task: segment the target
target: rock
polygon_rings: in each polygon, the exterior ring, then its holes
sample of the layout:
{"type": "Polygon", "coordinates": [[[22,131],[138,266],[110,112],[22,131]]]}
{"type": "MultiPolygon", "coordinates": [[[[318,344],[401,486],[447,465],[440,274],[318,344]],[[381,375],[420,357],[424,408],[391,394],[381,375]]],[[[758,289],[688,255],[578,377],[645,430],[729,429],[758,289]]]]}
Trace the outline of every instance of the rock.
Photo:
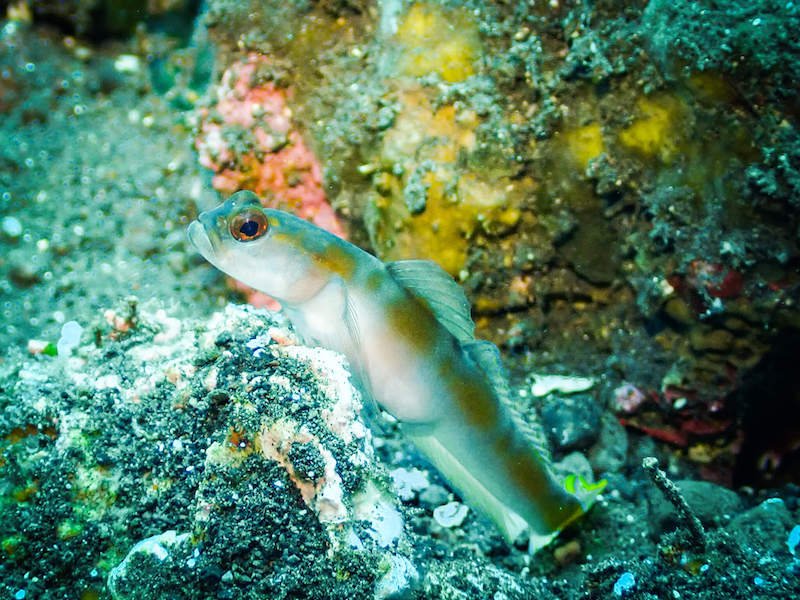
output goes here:
{"type": "Polygon", "coordinates": [[[447,501],[450,496],[450,492],[442,486],[436,484],[432,484],[420,493],[419,498],[420,504],[425,508],[432,509],[447,502],[447,501]]]}
{"type": "Polygon", "coordinates": [[[707,328],[695,327],[690,330],[689,339],[692,348],[697,351],[706,351],[723,352],[727,351],[733,346],[734,338],[734,334],[724,329],[713,329],[707,328]]]}
{"type": "Polygon", "coordinates": [[[795,525],[790,532],[786,543],[788,549],[792,556],[796,558],[800,558],[800,525],[795,525]]]}
{"type": "Polygon", "coordinates": [[[585,395],[574,395],[566,397],[561,397],[548,399],[541,412],[542,422],[544,429],[555,448],[562,452],[587,448],[597,440],[600,432],[600,411],[592,397],[585,395]]]}
{"type": "Polygon", "coordinates": [[[601,418],[601,423],[599,437],[596,444],[590,449],[588,456],[594,470],[599,473],[608,472],[614,472],[620,470],[625,463],[628,449],[628,439],[626,430],[613,415],[604,412],[601,418]]]}
{"type": "Polygon", "coordinates": [[[560,248],[560,253],[572,266],[576,273],[593,283],[604,285],[611,283],[617,274],[620,260],[613,233],[599,211],[580,211],[578,218],[580,223],[575,231],[560,248]]]}
{"type": "Polygon", "coordinates": [[[577,476],[588,482],[594,481],[594,477],[592,467],[589,461],[583,453],[576,451],[570,453],[563,457],[560,461],[554,462],[553,467],[554,471],[564,477],[571,475],[577,476]]]}
{"type": "Polygon", "coordinates": [[[73,351],[71,350],[79,345],[83,329],[77,321],[68,321],[61,327],[61,335],[56,345],[58,356],[67,356],[73,351]]]}
{"type": "MultiPolygon", "coordinates": [[[[741,510],[741,500],[735,492],[710,482],[690,480],[675,481],[690,508],[705,527],[717,527],[725,523],[725,516],[732,517],[741,510]]],[[[679,517],[673,505],[666,500],[660,491],[651,486],[648,492],[648,500],[650,508],[650,517],[653,530],[658,533],[675,529],[679,524],[679,517]]]]}
{"type": "Polygon", "coordinates": [[[664,304],[664,310],[666,314],[680,324],[691,325],[696,322],[696,318],[691,308],[685,301],[678,297],[672,297],[664,304]]]}
{"type": "Polygon", "coordinates": [[[593,378],[573,376],[537,374],[532,374],[531,394],[535,397],[543,397],[554,392],[562,394],[570,394],[583,391],[590,389],[594,386],[595,382],[593,378]]]}
{"type": "Polygon", "coordinates": [[[233,305],[202,320],[182,321],[159,308],[140,306],[136,321],[123,330],[99,317],[86,325],[102,343],[72,335],[77,348],[71,357],[26,356],[17,368],[18,376],[1,384],[18,398],[39,398],[37,406],[3,411],[3,431],[21,431],[20,452],[30,435],[42,439],[35,460],[27,459],[38,475],[44,493],[25,485],[29,471],[2,472],[0,484],[37,498],[24,522],[13,516],[9,526],[21,533],[18,542],[43,556],[54,546],[82,548],[77,569],[98,564],[101,556],[126,556],[108,575],[108,588],[115,599],[275,597],[302,597],[310,584],[342,596],[344,587],[355,597],[389,597],[403,592],[417,580],[408,544],[404,544],[404,520],[394,494],[384,486],[388,478],[374,454],[371,435],[360,415],[361,401],[340,354],[300,345],[285,320],[277,314],[233,305]],[[26,534],[25,523],[47,521],[54,507],[66,504],[75,517],[26,534]],[[165,523],[182,524],[180,532],[170,531],[142,540],[142,532],[156,531],[165,523]]]}
{"type": "Polygon", "coordinates": [[[23,233],[23,227],[21,222],[16,217],[10,216],[5,216],[0,222],[0,231],[10,240],[16,241],[23,233]]]}
{"type": "Polygon", "coordinates": [[[446,528],[459,527],[464,521],[469,511],[468,507],[458,502],[451,502],[438,507],[433,512],[433,517],[437,524],[446,528]]]}
{"type": "Polygon", "coordinates": [[[516,577],[510,572],[488,561],[479,561],[456,558],[451,562],[431,561],[425,573],[421,586],[421,598],[463,599],[526,600],[533,598],[540,600],[555,600],[556,596],[551,590],[551,585],[546,578],[534,577],[516,577]]]}
{"type": "Polygon", "coordinates": [[[188,558],[192,551],[190,537],[188,533],[177,534],[173,529],[145,539],[137,543],[130,551],[121,563],[111,570],[107,583],[109,591],[115,600],[122,598],[137,597],[145,590],[154,595],[159,592],[168,593],[169,589],[169,583],[165,586],[161,586],[152,580],[143,586],[139,576],[141,572],[168,565],[173,568],[188,558]]]}
{"type": "Polygon", "coordinates": [[[636,582],[634,574],[626,570],[615,582],[613,588],[613,594],[617,597],[625,597],[633,593],[636,587],[636,582]]]}
{"type": "Polygon", "coordinates": [[[394,489],[402,501],[410,501],[420,492],[425,490],[429,485],[428,477],[426,473],[418,469],[412,469],[398,468],[391,471],[390,475],[392,479],[394,489]]]}
{"type": "Polygon", "coordinates": [[[554,549],[553,556],[557,564],[561,566],[565,566],[575,562],[581,557],[583,551],[580,542],[577,540],[570,540],[564,544],[560,545],[554,549]]]}
{"type": "Polygon", "coordinates": [[[38,262],[33,262],[36,258],[32,259],[29,255],[14,254],[9,260],[9,265],[8,278],[13,284],[19,288],[27,288],[39,283],[42,279],[44,269],[38,262]]]}
{"type": "Polygon", "coordinates": [[[380,578],[376,585],[374,596],[374,600],[381,600],[405,597],[404,595],[407,591],[415,586],[419,578],[419,574],[417,570],[408,558],[396,555],[389,555],[388,560],[389,565],[388,570],[384,576],[380,578]]]}
{"type": "Polygon", "coordinates": [[[791,514],[782,500],[778,498],[771,498],[752,508],[736,516],[725,529],[739,542],[746,551],[757,548],[763,553],[768,549],[774,552],[787,552],[786,540],[794,524],[791,514]]]}

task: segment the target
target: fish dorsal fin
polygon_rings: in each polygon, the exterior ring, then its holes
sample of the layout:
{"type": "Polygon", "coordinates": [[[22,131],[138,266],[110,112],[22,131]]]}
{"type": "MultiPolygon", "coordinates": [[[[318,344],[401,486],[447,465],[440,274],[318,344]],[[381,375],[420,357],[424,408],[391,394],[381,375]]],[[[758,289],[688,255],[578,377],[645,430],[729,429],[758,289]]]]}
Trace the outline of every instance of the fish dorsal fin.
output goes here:
{"type": "Polygon", "coordinates": [[[526,418],[512,402],[510,389],[507,382],[507,377],[497,347],[489,341],[475,340],[462,345],[463,350],[477,365],[484,373],[491,384],[499,400],[507,412],[516,429],[533,447],[548,467],[548,471],[552,472],[550,452],[546,437],[538,420],[526,418]]]}
{"type": "Polygon", "coordinates": [[[427,260],[403,260],[386,264],[387,271],[396,282],[427,306],[442,325],[462,344],[474,340],[474,324],[471,318],[470,305],[461,287],[453,280],[451,276],[435,263],[427,260]]]}
{"type": "Polygon", "coordinates": [[[483,340],[473,340],[462,345],[462,348],[469,357],[484,373],[491,384],[501,402],[507,407],[510,403],[510,398],[511,394],[507,381],[507,377],[497,348],[493,343],[483,340]]]}

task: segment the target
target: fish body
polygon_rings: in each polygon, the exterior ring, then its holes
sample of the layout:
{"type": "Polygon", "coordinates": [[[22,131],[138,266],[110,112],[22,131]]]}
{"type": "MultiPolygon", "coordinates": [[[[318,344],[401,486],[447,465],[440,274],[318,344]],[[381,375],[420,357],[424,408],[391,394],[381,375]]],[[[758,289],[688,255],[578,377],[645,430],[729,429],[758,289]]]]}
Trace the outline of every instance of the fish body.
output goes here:
{"type": "Polygon", "coordinates": [[[277,299],[303,340],[340,352],[348,358],[354,375],[365,394],[399,421],[402,430],[470,505],[491,517],[509,543],[527,533],[532,551],[550,541],[563,527],[583,513],[585,505],[554,478],[542,436],[523,422],[507,400],[508,391],[496,348],[489,342],[474,340],[468,302],[458,285],[432,262],[412,260],[386,264],[354,245],[286,212],[263,208],[252,192],[238,192],[220,207],[202,214],[188,229],[189,238],[205,258],[225,273],[277,299]]]}

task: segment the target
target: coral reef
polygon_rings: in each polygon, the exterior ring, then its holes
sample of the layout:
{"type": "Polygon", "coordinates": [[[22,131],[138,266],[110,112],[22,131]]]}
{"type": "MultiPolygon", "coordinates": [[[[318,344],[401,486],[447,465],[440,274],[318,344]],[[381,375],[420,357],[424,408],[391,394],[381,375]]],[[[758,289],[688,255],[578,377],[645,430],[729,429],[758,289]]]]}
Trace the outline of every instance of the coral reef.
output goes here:
{"type": "Polygon", "coordinates": [[[313,581],[325,588],[357,571],[348,594],[386,597],[414,583],[417,571],[402,550],[404,522],[373,454],[370,433],[359,417],[360,400],[338,355],[297,345],[285,322],[271,315],[231,306],[204,321],[182,322],[159,310],[141,309],[133,329],[94,323],[96,344],[82,344],[73,356],[34,357],[3,373],[3,523],[1,535],[9,562],[3,580],[17,580],[44,546],[58,549],[28,575],[30,596],[38,590],[101,590],[107,573],[113,598],[154,597],[177,586],[192,588],[185,597],[240,596],[246,588],[248,597],[290,597],[313,581]],[[76,548],[91,548],[73,568],[86,576],[71,577],[71,572],[50,571],[61,553],[77,552],[76,548]],[[40,397],[38,406],[14,408],[11,397],[40,397]],[[56,513],[44,513],[54,494],[63,501],[56,513]],[[125,546],[144,537],[121,563],[125,546]],[[98,403],[106,407],[103,417],[90,411],[98,403]]]}

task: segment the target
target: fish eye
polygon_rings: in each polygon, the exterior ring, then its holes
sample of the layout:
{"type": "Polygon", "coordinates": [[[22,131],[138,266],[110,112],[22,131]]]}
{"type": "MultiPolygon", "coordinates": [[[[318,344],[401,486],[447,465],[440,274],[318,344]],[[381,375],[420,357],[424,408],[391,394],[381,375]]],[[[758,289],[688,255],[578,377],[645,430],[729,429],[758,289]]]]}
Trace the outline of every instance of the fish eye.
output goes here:
{"type": "Polygon", "coordinates": [[[259,209],[247,209],[234,216],[230,221],[229,230],[234,239],[241,242],[248,242],[262,237],[268,231],[268,223],[265,215],[259,209]]]}

